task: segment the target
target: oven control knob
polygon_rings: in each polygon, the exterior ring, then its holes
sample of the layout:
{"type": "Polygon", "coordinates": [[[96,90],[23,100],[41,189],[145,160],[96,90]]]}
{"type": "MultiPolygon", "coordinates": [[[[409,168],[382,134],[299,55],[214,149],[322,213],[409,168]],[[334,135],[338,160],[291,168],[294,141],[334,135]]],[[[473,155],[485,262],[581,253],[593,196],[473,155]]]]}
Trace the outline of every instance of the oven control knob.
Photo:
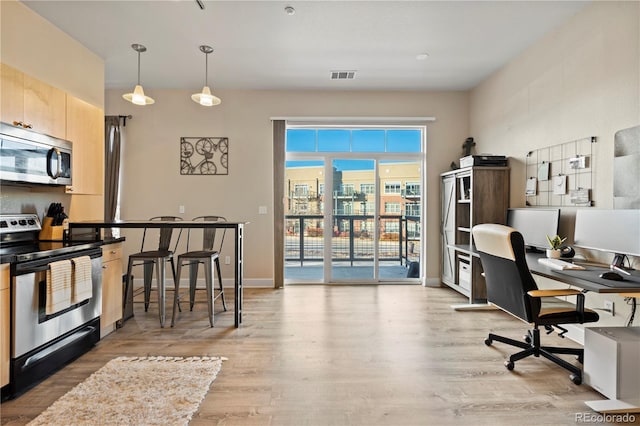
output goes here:
{"type": "Polygon", "coordinates": [[[17,221],[15,220],[13,220],[10,222],[12,226],[13,226],[17,225],[17,221]]]}
{"type": "Polygon", "coordinates": [[[27,224],[26,220],[22,219],[20,221],[19,219],[19,223],[21,226],[25,226],[27,224]]]}
{"type": "Polygon", "coordinates": [[[28,222],[29,225],[35,225],[35,220],[33,219],[29,219],[28,222]]]}

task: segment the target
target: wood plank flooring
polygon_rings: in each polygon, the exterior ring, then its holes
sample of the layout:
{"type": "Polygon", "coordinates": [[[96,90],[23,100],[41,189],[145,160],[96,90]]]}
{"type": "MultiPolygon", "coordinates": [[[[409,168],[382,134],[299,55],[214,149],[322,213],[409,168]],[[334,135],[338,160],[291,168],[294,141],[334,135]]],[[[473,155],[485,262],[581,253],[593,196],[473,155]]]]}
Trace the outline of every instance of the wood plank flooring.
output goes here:
{"type": "MultiPolygon", "coordinates": [[[[23,425],[35,417],[58,398],[114,357],[158,355],[171,356],[223,356],[228,358],[191,424],[196,425],[431,425],[463,424],[472,425],[553,425],[576,424],[576,413],[592,413],[583,401],[603,398],[586,385],[576,386],[569,379],[569,373],[542,358],[530,358],[517,362],[515,370],[510,373],[503,365],[504,358],[517,349],[498,343],[488,348],[483,342],[488,331],[519,339],[526,331],[526,325],[499,311],[456,312],[449,305],[464,303],[464,298],[450,289],[411,285],[393,286],[289,286],[284,289],[245,289],[244,323],[238,330],[233,327],[233,292],[227,289],[229,312],[221,312],[221,305],[216,302],[216,325],[209,328],[205,303],[197,303],[193,312],[183,311],[175,328],[160,328],[155,300],[146,314],[141,303],[134,304],[135,317],[104,339],[92,350],[17,399],[1,404],[1,425],[23,425]]],[[[543,340],[546,345],[572,345],[572,341],[544,335],[543,340]]]]}

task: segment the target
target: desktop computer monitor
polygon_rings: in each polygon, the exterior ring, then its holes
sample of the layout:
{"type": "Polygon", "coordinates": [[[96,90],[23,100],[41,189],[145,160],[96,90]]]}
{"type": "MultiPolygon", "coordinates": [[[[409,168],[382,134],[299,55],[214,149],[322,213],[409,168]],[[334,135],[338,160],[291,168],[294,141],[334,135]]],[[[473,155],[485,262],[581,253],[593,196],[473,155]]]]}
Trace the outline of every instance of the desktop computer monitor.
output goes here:
{"type": "Polygon", "coordinates": [[[539,251],[550,247],[547,240],[547,236],[551,237],[555,236],[558,232],[560,213],[560,209],[526,208],[513,208],[507,210],[507,225],[516,229],[522,234],[527,249],[531,251],[539,251]]]}
{"type": "Polygon", "coordinates": [[[619,267],[623,267],[625,255],[640,256],[640,209],[621,209],[615,210],[593,209],[578,209],[576,213],[574,240],[574,246],[583,248],[613,253],[614,257],[612,265],[619,267]]]}

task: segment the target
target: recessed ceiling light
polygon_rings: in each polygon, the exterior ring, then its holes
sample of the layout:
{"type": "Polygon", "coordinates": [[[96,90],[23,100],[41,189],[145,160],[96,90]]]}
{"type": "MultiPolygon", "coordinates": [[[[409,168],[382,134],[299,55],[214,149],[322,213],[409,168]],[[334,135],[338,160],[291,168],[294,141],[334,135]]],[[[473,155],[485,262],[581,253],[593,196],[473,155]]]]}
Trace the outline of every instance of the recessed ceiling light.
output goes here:
{"type": "Polygon", "coordinates": [[[285,13],[290,16],[295,14],[296,11],[295,11],[294,7],[290,6],[286,6],[284,9],[285,13]]]}
{"type": "Polygon", "coordinates": [[[417,55],[416,54],[416,59],[419,60],[426,60],[429,56],[429,54],[427,53],[421,53],[417,55]]]}

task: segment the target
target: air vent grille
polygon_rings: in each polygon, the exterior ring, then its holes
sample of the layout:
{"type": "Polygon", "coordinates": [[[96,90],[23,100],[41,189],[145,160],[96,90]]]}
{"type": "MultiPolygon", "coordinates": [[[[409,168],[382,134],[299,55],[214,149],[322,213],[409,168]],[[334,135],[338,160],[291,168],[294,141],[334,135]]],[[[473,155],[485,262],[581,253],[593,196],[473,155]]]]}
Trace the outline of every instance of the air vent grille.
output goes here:
{"type": "Polygon", "coordinates": [[[354,79],[355,77],[356,71],[349,71],[346,70],[342,71],[331,71],[331,80],[347,80],[354,79]]]}

